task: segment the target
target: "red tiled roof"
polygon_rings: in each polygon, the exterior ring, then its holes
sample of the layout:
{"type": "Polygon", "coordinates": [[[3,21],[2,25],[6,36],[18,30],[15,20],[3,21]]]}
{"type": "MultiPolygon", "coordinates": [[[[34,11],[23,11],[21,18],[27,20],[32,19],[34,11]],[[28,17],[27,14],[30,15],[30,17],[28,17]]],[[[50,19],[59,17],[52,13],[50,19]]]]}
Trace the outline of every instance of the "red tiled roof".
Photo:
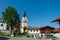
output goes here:
{"type": "Polygon", "coordinates": [[[41,28],[40,27],[41,33],[49,32],[50,30],[50,33],[53,29],[54,31],[54,28],[50,26],[45,26],[41,28]]]}
{"type": "Polygon", "coordinates": [[[23,26],[20,24],[16,24],[16,26],[21,28],[23,26]]]}
{"type": "Polygon", "coordinates": [[[49,26],[45,26],[41,28],[39,29],[41,30],[48,29],[52,29],[50,30],[55,29],[53,27],[49,26]]]}
{"type": "Polygon", "coordinates": [[[4,21],[1,17],[0,19],[0,22],[3,23],[4,23],[4,21]]]}
{"type": "Polygon", "coordinates": [[[59,33],[60,32],[60,28],[55,28],[55,29],[51,31],[54,33],[59,33]]]}
{"type": "Polygon", "coordinates": [[[39,30],[41,28],[33,27],[27,27],[28,30],[39,30]]]}

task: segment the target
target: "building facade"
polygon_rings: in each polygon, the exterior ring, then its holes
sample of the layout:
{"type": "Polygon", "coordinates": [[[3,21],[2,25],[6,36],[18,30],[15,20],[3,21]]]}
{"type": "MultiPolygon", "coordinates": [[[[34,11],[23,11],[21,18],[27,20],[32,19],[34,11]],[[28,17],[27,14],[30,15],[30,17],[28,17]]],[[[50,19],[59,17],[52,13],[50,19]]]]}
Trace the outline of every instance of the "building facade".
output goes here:
{"type": "Polygon", "coordinates": [[[34,27],[30,27],[29,25],[28,30],[29,35],[35,38],[37,37],[41,37],[41,35],[40,28],[34,27]]]}
{"type": "Polygon", "coordinates": [[[4,19],[0,18],[0,30],[7,30],[8,29],[7,24],[2,20],[4,19]]]}

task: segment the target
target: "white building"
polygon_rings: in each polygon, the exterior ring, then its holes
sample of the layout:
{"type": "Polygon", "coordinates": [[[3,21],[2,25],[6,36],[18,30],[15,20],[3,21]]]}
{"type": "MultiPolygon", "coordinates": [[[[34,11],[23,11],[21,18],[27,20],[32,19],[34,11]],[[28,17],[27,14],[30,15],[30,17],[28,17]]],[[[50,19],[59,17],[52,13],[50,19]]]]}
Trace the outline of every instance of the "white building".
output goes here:
{"type": "Polygon", "coordinates": [[[0,30],[7,30],[7,24],[2,20],[4,19],[0,18],[0,30]]]}
{"type": "Polygon", "coordinates": [[[28,27],[28,31],[29,35],[34,37],[34,38],[38,37],[42,37],[41,36],[40,28],[34,27],[28,27]]]}

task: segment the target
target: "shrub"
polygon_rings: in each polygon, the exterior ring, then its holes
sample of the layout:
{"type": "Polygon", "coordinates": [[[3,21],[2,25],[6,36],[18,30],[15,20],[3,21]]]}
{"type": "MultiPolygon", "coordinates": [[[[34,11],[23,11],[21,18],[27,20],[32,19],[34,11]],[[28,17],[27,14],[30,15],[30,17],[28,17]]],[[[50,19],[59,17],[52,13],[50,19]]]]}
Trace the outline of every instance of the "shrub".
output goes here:
{"type": "Polygon", "coordinates": [[[57,40],[54,38],[52,38],[52,40],[57,40]]]}
{"type": "Polygon", "coordinates": [[[29,32],[25,32],[25,36],[28,37],[29,37],[31,36],[27,33],[29,32]]]}
{"type": "Polygon", "coordinates": [[[4,33],[0,32],[0,36],[4,36],[4,33]]]}

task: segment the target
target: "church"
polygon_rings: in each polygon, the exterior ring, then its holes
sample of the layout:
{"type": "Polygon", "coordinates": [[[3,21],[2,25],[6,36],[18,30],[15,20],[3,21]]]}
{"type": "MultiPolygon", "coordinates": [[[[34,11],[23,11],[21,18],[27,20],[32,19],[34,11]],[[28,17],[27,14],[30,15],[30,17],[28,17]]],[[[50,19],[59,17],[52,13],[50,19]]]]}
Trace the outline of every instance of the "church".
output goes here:
{"type": "Polygon", "coordinates": [[[40,29],[36,27],[32,27],[28,25],[28,18],[26,14],[26,11],[24,11],[24,15],[22,17],[22,23],[20,27],[20,32],[23,33],[24,32],[24,28],[26,28],[25,32],[26,32],[30,33],[28,34],[35,37],[36,36],[41,36],[40,31],[40,29]]]}
{"type": "MultiPolygon", "coordinates": [[[[26,11],[24,11],[24,13],[22,17],[22,23],[20,24],[15,25],[18,26],[19,26],[20,32],[23,33],[24,33],[24,28],[26,28],[25,32],[28,32],[30,35],[35,37],[36,36],[40,36],[40,29],[36,27],[34,27],[28,26],[28,18],[26,14],[26,11]]],[[[7,30],[11,30],[10,29],[7,25],[3,20],[3,18],[0,18],[0,30],[5,30],[3,31],[7,30]]]]}
{"type": "MultiPolygon", "coordinates": [[[[24,11],[24,13],[22,17],[22,23],[17,25],[17,27],[18,25],[21,33],[28,32],[29,35],[35,37],[33,38],[40,37],[50,37],[56,35],[55,33],[60,33],[60,28],[54,28],[50,26],[38,27],[40,28],[31,26],[28,25],[28,18],[26,14],[26,11],[24,11]],[[25,31],[24,29],[25,27],[25,31]],[[58,31],[58,29],[59,29],[59,30],[58,31]]],[[[4,19],[0,18],[0,31],[3,30],[9,30],[10,29],[7,25],[3,20],[4,19]]],[[[9,33],[8,31],[7,33],[9,33]]]]}

